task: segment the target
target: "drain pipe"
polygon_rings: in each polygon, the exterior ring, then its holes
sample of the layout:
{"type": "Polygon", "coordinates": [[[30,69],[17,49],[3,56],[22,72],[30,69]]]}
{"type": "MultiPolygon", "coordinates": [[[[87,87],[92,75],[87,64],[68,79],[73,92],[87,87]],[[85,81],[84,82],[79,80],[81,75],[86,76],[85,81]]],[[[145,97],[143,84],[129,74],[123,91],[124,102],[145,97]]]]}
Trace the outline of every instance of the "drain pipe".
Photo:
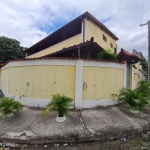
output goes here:
{"type": "Polygon", "coordinates": [[[85,22],[81,16],[82,24],[82,42],[85,42],[85,22]]]}

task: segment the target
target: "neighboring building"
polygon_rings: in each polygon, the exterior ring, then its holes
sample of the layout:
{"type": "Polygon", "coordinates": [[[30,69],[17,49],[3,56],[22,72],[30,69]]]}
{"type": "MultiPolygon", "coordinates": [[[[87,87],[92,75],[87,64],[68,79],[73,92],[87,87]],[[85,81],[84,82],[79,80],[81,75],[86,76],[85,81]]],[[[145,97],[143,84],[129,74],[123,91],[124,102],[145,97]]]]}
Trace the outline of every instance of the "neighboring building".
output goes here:
{"type": "Polygon", "coordinates": [[[63,48],[67,48],[72,46],[75,45],[86,42],[86,41],[90,41],[93,36],[94,43],[95,42],[100,45],[103,49],[109,49],[113,52],[117,53],[117,46],[116,42],[118,39],[109,29],[100,22],[93,16],[88,12],[85,12],[85,13],[75,19],[59,29],[48,36],[42,40],[37,43],[26,50],[26,57],[29,58],[36,58],[46,56],[50,54],[54,53],[63,49],[63,48]]]}
{"type": "MultiPolygon", "coordinates": [[[[131,76],[133,77],[129,77],[132,79],[131,85],[132,84],[131,86],[133,90],[134,89],[137,87],[138,82],[145,79],[145,75],[142,67],[141,61],[138,61],[137,63],[130,66],[131,71],[132,69],[131,76]]],[[[133,50],[133,54],[134,54],[142,60],[143,56],[142,53],[135,50],[133,50]]]]}
{"type": "Polygon", "coordinates": [[[133,89],[135,89],[137,86],[138,82],[145,79],[144,73],[142,68],[141,61],[141,60],[143,57],[142,53],[135,50],[133,50],[133,54],[130,53],[125,50],[121,49],[121,50],[118,55],[118,60],[122,61],[126,61],[127,63],[127,87],[133,89]]]}

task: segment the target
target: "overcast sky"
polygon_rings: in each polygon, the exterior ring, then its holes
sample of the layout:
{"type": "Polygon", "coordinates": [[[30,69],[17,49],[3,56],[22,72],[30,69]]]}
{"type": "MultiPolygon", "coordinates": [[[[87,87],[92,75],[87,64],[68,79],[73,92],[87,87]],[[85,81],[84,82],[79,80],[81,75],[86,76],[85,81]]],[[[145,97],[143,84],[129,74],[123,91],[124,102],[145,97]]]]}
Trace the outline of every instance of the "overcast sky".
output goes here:
{"type": "Polygon", "coordinates": [[[147,25],[140,27],[140,23],[147,23],[150,18],[150,0],[78,0],[35,0],[0,0],[0,36],[6,36],[10,38],[14,38],[21,42],[21,46],[22,45],[28,48],[51,33],[67,23],[80,15],[86,11],[90,13],[94,16],[105,25],[119,38],[118,44],[119,52],[121,47],[132,53],[132,49],[140,50],[145,56],[147,56],[148,50],[148,40],[146,39],[148,36],[148,29],[147,25]]]}

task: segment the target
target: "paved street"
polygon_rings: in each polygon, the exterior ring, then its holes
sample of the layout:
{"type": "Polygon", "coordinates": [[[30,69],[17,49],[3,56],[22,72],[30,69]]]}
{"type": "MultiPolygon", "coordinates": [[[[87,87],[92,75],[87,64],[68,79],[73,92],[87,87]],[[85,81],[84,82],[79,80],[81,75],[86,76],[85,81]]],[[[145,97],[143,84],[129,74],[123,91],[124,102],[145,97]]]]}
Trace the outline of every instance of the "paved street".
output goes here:
{"type": "Polygon", "coordinates": [[[144,133],[142,134],[137,134],[127,137],[126,136],[126,141],[122,141],[119,139],[111,141],[108,140],[107,142],[96,141],[96,142],[77,143],[56,143],[40,145],[39,144],[29,145],[24,144],[20,145],[16,145],[14,144],[12,145],[17,147],[15,148],[8,147],[13,150],[143,150],[149,150],[150,148],[150,139],[149,134],[144,134],[144,133]],[[147,135],[149,136],[144,136],[147,135]]]}
{"type": "Polygon", "coordinates": [[[0,118],[0,143],[7,146],[11,149],[18,150],[47,150],[45,149],[54,150],[111,150],[131,150],[150,149],[150,142],[149,138],[150,134],[149,129],[150,113],[150,109],[148,106],[142,111],[138,114],[133,114],[128,110],[129,108],[127,105],[121,104],[116,106],[106,107],[100,107],[93,109],[85,109],[81,110],[80,114],[73,110],[70,111],[66,121],[63,123],[57,123],[55,120],[57,113],[52,111],[47,117],[41,117],[42,109],[24,107],[24,108],[20,113],[6,119],[0,118]],[[126,138],[121,141],[121,137],[122,138],[126,138]],[[25,143],[23,144],[17,144],[19,143],[25,143]]]}
{"type": "Polygon", "coordinates": [[[116,106],[106,107],[101,107],[94,109],[85,109],[81,110],[80,116],[75,110],[70,111],[66,121],[62,123],[55,122],[55,120],[57,113],[52,111],[46,118],[41,116],[43,110],[39,109],[25,107],[20,113],[13,116],[9,118],[3,119],[1,117],[0,124],[0,141],[11,139],[13,141],[17,141],[21,142],[22,141],[28,143],[38,143],[53,142],[80,142],[96,140],[103,140],[107,138],[111,139],[121,137],[130,134],[140,132],[144,130],[149,129],[149,125],[150,115],[149,117],[150,110],[148,107],[138,114],[133,114],[128,110],[128,106],[124,105],[120,105],[116,106]]]}

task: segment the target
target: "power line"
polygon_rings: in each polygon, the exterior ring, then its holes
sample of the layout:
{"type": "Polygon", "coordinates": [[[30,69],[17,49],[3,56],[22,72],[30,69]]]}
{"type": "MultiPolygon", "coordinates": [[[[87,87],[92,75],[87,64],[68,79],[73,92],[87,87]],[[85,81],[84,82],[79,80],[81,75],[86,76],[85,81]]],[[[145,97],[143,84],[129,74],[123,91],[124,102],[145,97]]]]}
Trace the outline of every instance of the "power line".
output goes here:
{"type": "MultiPolygon", "coordinates": [[[[148,51],[148,48],[145,44],[144,42],[144,46],[143,46],[141,51],[144,52],[148,51]]],[[[147,40],[146,39],[146,41],[147,41],[147,40]]]]}
{"type": "Polygon", "coordinates": [[[144,8],[145,0],[143,2],[143,6],[141,19],[140,24],[141,24],[143,16],[144,8]]]}
{"type": "MultiPolygon", "coordinates": [[[[140,23],[141,25],[143,17],[144,9],[145,0],[143,2],[143,6],[141,18],[140,23]]],[[[143,35],[143,31],[141,26],[140,28],[142,33],[142,37],[143,35]]]]}
{"type": "Polygon", "coordinates": [[[147,25],[148,25],[148,80],[150,83],[150,21],[148,19],[148,22],[144,24],[140,24],[140,26],[147,25]]]}
{"type": "Polygon", "coordinates": [[[142,47],[143,50],[143,47],[148,38],[147,36],[144,42],[141,47],[140,47],[138,51],[140,51],[142,47]]]}

